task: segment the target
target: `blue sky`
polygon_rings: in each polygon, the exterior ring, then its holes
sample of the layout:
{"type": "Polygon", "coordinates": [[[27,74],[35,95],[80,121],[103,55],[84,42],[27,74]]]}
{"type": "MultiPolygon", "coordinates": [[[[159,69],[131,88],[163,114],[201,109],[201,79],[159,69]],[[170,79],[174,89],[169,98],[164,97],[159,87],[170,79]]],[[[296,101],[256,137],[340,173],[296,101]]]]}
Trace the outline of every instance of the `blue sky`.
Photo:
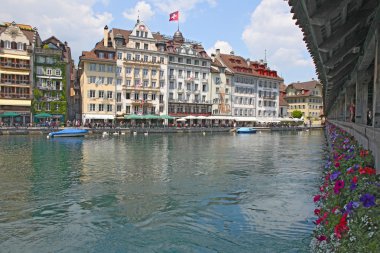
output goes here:
{"type": "Polygon", "coordinates": [[[279,0],[241,0],[237,1],[227,0],[146,0],[142,1],[132,0],[73,0],[69,1],[51,0],[21,0],[16,9],[13,0],[3,0],[0,12],[1,21],[11,21],[28,24],[38,28],[40,35],[44,40],[53,34],[63,41],[67,41],[72,49],[74,59],[77,64],[80,52],[91,50],[97,41],[101,40],[104,26],[126,29],[132,29],[136,21],[138,10],[141,17],[152,31],[171,35],[177,30],[177,22],[169,22],[169,13],[178,10],[180,14],[180,29],[186,38],[199,41],[209,53],[214,52],[216,48],[220,48],[222,52],[228,53],[232,50],[238,55],[255,60],[263,59],[266,51],[268,66],[277,71],[284,79],[286,84],[298,81],[306,81],[316,78],[314,65],[302,39],[302,34],[292,18],[287,1],[279,0]]]}

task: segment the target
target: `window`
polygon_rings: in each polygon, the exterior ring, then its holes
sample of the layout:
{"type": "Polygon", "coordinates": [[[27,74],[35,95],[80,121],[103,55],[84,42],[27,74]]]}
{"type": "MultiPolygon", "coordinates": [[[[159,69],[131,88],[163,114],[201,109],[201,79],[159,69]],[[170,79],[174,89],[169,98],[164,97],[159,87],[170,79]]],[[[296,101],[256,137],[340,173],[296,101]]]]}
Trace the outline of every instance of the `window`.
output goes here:
{"type": "Polygon", "coordinates": [[[145,78],[148,74],[148,69],[143,69],[143,75],[145,78]]]}
{"type": "Polygon", "coordinates": [[[202,73],[202,79],[207,79],[207,74],[206,73],[202,73]]]}
{"type": "Polygon", "coordinates": [[[154,62],[154,64],[157,60],[156,56],[152,56],[152,62],[154,62]]]}
{"type": "Polygon", "coordinates": [[[139,68],[135,68],[134,71],[134,75],[135,77],[139,77],[140,71],[140,69],[139,68]]]}
{"type": "Polygon", "coordinates": [[[146,81],[143,81],[143,87],[148,87],[148,81],[144,80],[146,81]]]}
{"type": "Polygon", "coordinates": [[[194,60],[194,65],[199,65],[199,60],[194,60]]]}
{"type": "Polygon", "coordinates": [[[164,81],[160,81],[160,88],[163,88],[165,85],[164,81]]]}
{"type": "Polygon", "coordinates": [[[117,95],[116,101],[119,102],[121,102],[121,93],[118,92],[117,95]]]}
{"type": "Polygon", "coordinates": [[[98,111],[102,111],[100,112],[104,111],[104,104],[99,104],[98,107],[98,111]]]}
{"type": "Polygon", "coordinates": [[[140,49],[140,43],[138,42],[135,43],[135,48],[138,49],[140,49]]]}
{"type": "Polygon", "coordinates": [[[111,65],[107,65],[107,72],[111,72],[109,73],[115,72],[113,70],[113,66],[111,65]]]}
{"type": "Polygon", "coordinates": [[[178,60],[179,63],[183,63],[183,58],[179,57],[178,60]]]}
{"type": "Polygon", "coordinates": [[[7,49],[11,49],[11,42],[9,41],[5,41],[5,48],[7,49]]]}
{"type": "Polygon", "coordinates": [[[130,99],[130,93],[126,93],[126,99],[130,99]]]}
{"type": "Polygon", "coordinates": [[[143,99],[144,101],[148,99],[148,94],[146,93],[143,94],[143,99]]]}
{"type": "Polygon", "coordinates": [[[164,57],[160,57],[160,63],[164,63],[164,57]]]}
{"type": "Polygon", "coordinates": [[[207,66],[207,62],[206,61],[202,61],[202,66],[207,66]]]}
{"type": "Polygon", "coordinates": [[[139,94],[137,93],[135,93],[135,100],[139,100],[139,94]]]}
{"type": "Polygon", "coordinates": [[[148,60],[148,56],[146,55],[144,55],[144,61],[147,62],[148,60]]]}
{"type": "Polygon", "coordinates": [[[117,55],[117,59],[122,59],[122,52],[118,52],[117,55]]]}
{"type": "Polygon", "coordinates": [[[114,58],[114,54],[112,53],[108,53],[108,59],[113,59],[114,58]]]}
{"type": "Polygon", "coordinates": [[[113,82],[113,78],[111,77],[107,77],[107,84],[112,84],[113,82]]]}
{"type": "Polygon", "coordinates": [[[108,104],[107,105],[107,112],[112,112],[112,105],[108,104]]]}
{"type": "Polygon", "coordinates": [[[156,88],[156,82],[152,81],[151,84],[152,88],[156,88]]]}
{"type": "Polygon", "coordinates": [[[91,98],[95,98],[95,90],[90,90],[89,93],[89,97],[91,98]]]}
{"type": "Polygon", "coordinates": [[[173,62],[174,61],[174,57],[173,56],[169,56],[169,62],[173,62]]]}
{"type": "Polygon", "coordinates": [[[129,114],[130,114],[130,106],[126,106],[126,113],[129,114]]]}
{"type": "Polygon", "coordinates": [[[156,76],[157,72],[154,68],[152,71],[151,69],[151,74],[152,76],[156,76]]]}
{"type": "Polygon", "coordinates": [[[174,82],[170,82],[169,85],[169,89],[174,89],[174,82]]]}
{"type": "Polygon", "coordinates": [[[148,50],[148,44],[144,43],[144,50],[148,50]]]}
{"type": "Polygon", "coordinates": [[[132,59],[132,55],[129,53],[127,53],[127,60],[131,60],[132,59]]]}
{"type": "Polygon", "coordinates": [[[191,59],[186,59],[186,62],[187,64],[191,64],[191,59]]]}
{"type": "Polygon", "coordinates": [[[132,74],[131,73],[131,67],[126,67],[125,70],[126,75],[132,74]]]}
{"type": "Polygon", "coordinates": [[[164,77],[164,71],[162,70],[160,70],[160,77],[164,77]]]}
{"type": "Polygon", "coordinates": [[[24,43],[18,42],[17,45],[17,50],[23,50],[24,49],[23,44],[24,43]]]}
{"type": "Polygon", "coordinates": [[[104,98],[104,91],[103,90],[99,90],[98,95],[99,93],[99,98],[104,98]]]}
{"type": "Polygon", "coordinates": [[[122,79],[117,79],[117,84],[116,82],[117,85],[121,85],[122,81],[122,79]]]}
{"type": "Polygon", "coordinates": [[[111,91],[107,91],[107,97],[108,99],[112,99],[113,97],[113,92],[111,91]]]}
{"type": "Polygon", "coordinates": [[[121,110],[121,105],[117,105],[117,111],[120,112],[121,110]]]}
{"type": "Polygon", "coordinates": [[[116,73],[119,74],[121,73],[122,69],[121,67],[117,67],[116,69],[116,73]]]}
{"type": "Polygon", "coordinates": [[[95,104],[89,104],[89,111],[95,111],[95,104]]]}
{"type": "Polygon", "coordinates": [[[159,102],[162,103],[163,103],[164,97],[164,95],[159,95],[159,102]]]}
{"type": "Polygon", "coordinates": [[[126,86],[129,87],[131,86],[131,80],[126,80],[126,86]]]}
{"type": "Polygon", "coordinates": [[[39,66],[37,66],[37,75],[43,75],[44,73],[43,67],[39,66]]]}
{"type": "Polygon", "coordinates": [[[104,58],[104,53],[103,52],[99,52],[98,57],[102,59],[104,58]]]}
{"type": "Polygon", "coordinates": [[[88,81],[90,83],[95,83],[96,79],[96,77],[94,76],[89,76],[88,81]]]}
{"type": "Polygon", "coordinates": [[[152,94],[151,97],[152,100],[156,100],[156,94],[152,94]]]}
{"type": "Polygon", "coordinates": [[[136,31],[136,36],[139,37],[140,33],[139,31],[136,31]]]}
{"type": "Polygon", "coordinates": [[[203,92],[207,92],[207,85],[205,84],[202,85],[202,90],[203,92]]]}
{"type": "Polygon", "coordinates": [[[101,72],[105,72],[105,65],[103,64],[99,64],[99,68],[98,71],[101,72]]]}
{"type": "Polygon", "coordinates": [[[140,55],[138,54],[135,55],[135,60],[138,61],[140,60],[140,55]]]}
{"type": "Polygon", "coordinates": [[[48,68],[46,71],[47,76],[48,75],[52,75],[52,69],[48,68]]]}

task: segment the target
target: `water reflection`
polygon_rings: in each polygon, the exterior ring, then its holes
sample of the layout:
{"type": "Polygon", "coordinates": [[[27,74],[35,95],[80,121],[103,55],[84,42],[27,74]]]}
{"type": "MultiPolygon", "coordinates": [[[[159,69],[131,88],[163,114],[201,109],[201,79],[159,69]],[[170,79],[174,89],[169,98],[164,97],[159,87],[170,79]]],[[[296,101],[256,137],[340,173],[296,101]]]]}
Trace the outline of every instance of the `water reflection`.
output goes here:
{"type": "Polygon", "coordinates": [[[307,252],[308,242],[312,228],[313,203],[309,200],[317,187],[322,152],[323,132],[311,132],[307,134],[289,133],[263,133],[246,136],[225,134],[201,135],[134,135],[101,137],[95,136],[83,139],[49,139],[30,137],[0,137],[7,145],[0,147],[1,156],[0,161],[0,206],[0,250],[38,252],[45,251],[79,252],[87,251],[94,252],[249,252],[256,248],[260,252],[307,252]],[[18,169],[14,165],[15,155],[23,158],[18,169]]]}

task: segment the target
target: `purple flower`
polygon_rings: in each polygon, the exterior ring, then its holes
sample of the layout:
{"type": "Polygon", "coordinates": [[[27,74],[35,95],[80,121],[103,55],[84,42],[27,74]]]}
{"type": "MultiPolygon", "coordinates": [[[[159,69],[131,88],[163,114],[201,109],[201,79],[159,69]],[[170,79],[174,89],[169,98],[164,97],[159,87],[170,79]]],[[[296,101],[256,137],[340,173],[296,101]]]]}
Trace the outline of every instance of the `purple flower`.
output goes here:
{"type": "Polygon", "coordinates": [[[360,201],[362,202],[364,207],[368,208],[374,206],[375,204],[375,196],[368,193],[365,194],[360,197],[360,201]]]}
{"type": "Polygon", "coordinates": [[[330,175],[330,179],[331,181],[335,181],[339,176],[341,173],[340,171],[336,171],[334,172],[330,175]]]}
{"type": "Polygon", "coordinates": [[[359,202],[350,201],[346,206],[345,208],[347,213],[349,213],[354,209],[358,208],[360,204],[359,202]]]}
{"type": "Polygon", "coordinates": [[[353,166],[355,170],[358,170],[360,167],[360,165],[358,164],[356,164],[353,166]]]}
{"type": "Polygon", "coordinates": [[[355,190],[357,188],[357,184],[353,183],[351,183],[350,188],[351,191],[355,190]]]}

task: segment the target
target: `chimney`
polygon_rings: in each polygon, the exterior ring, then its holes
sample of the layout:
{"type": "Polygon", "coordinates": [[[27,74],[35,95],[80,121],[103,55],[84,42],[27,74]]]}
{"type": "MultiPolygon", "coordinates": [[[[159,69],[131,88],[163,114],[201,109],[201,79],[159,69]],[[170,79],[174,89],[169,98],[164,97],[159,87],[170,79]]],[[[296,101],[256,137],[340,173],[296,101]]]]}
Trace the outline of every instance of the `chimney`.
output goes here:
{"type": "Polygon", "coordinates": [[[216,55],[219,55],[220,53],[220,49],[216,49],[216,55]]]}
{"type": "Polygon", "coordinates": [[[247,58],[246,61],[248,66],[250,66],[250,58],[247,58]]]}
{"type": "Polygon", "coordinates": [[[230,55],[234,55],[234,51],[232,51],[231,50],[230,55]]]}
{"type": "Polygon", "coordinates": [[[107,24],[104,28],[104,47],[108,47],[108,27],[107,24]]]}
{"type": "Polygon", "coordinates": [[[215,60],[215,54],[213,52],[211,55],[212,62],[216,61],[215,60]]]}

